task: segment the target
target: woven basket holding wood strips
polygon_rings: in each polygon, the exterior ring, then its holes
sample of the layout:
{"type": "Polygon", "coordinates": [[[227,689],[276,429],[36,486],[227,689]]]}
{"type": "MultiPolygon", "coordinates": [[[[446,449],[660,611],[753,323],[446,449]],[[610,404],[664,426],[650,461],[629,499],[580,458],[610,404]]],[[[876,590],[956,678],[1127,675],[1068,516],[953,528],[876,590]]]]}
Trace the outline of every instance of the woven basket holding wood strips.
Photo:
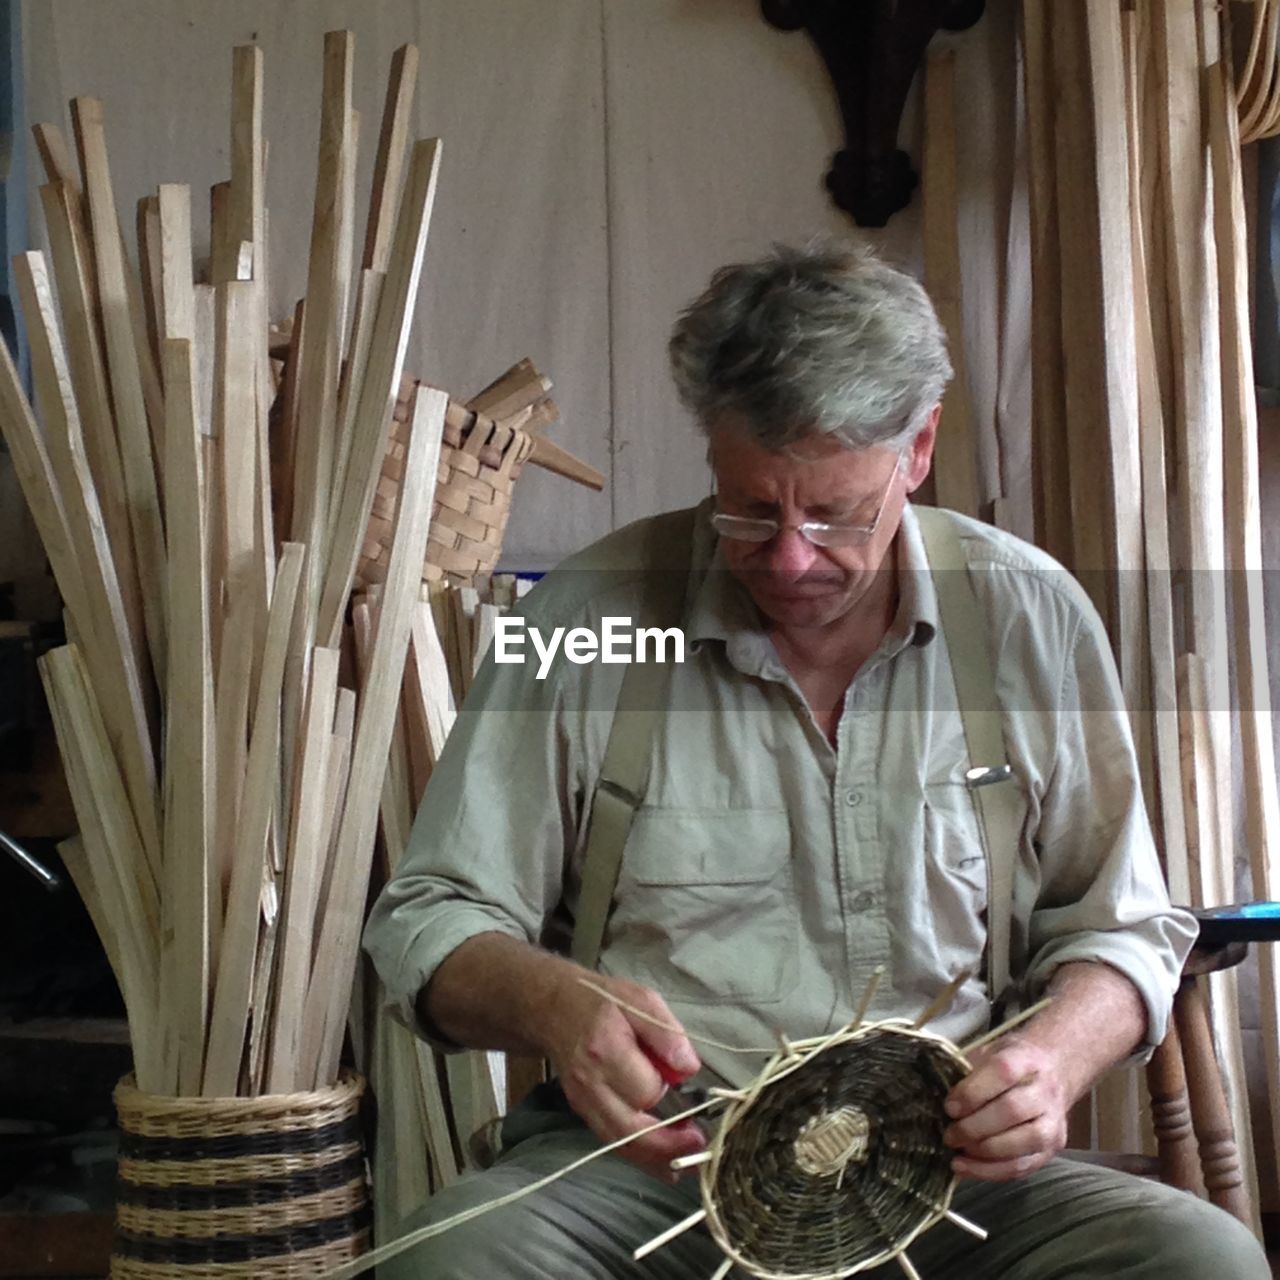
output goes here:
{"type": "Polygon", "coordinates": [[[110,1273],[113,1280],[213,1280],[234,1277],[277,1280],[316,1276],[369,1250],[371,1213],[359,1109],[365,1082],[348,1073],[335,1086],[313,1092],[252,1098],[161,1098],[141,1093],[127,1076],[114,1093],[120,1131],[115,1238],[110,1273]]]}
{"type": "MultiPolygon", "coordinates": [[[[514,486],[535,442],[524,430],[504,426],[451,400],[445,422],[423,581],[445,580],[458,585],[470,585],[477,576],[490,573],[497,564],[510,511],[514,486]]],[[[359,585],[365,587],[386,580],[394,520],[418,381],[404,379],[395,409],[387,452],[357,573],[359,585]]]]}
{"type": "Polygon", "coordinates": [[[701,1177],[708,1229],[726,1255],[750,1275],[772,1279],[834,1280],[876,1267],[898,1255],[909,1243],[947,1214],[953,1190],[952,1152],[943,1142],[946,1120],[941,1101],[968,1070],[964,1060],[950,1043],[926,1032],[891,1023],[877,1023],[849,1034],[792,1070],[781,1057],[764,1073],[762,1086],[729,1105],[701,1177]]]}

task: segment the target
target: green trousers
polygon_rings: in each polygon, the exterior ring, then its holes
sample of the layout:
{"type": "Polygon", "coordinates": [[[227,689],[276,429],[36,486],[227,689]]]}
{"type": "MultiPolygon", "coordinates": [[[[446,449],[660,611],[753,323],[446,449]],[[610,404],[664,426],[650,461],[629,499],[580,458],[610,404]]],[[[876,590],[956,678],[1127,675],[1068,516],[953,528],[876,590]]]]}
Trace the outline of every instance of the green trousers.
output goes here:
{"type": "MultiPolygon", "coordinates": [[[[955,1211],[989,1231],[986,1243],[943,1221],[912,1244],[907,1252],[923,1280],[1078,1280],[1122,1276],[1138,1280],[1271,1280],[1265,1254],[1251,1233],[1229,1215],[1185,1192],[1090,1165],[1059,1158],[1035,1174],[1012,1183],[961,1182],[953,1201],[955,1211]]],[[[690,1174],[671,1187],[612,1154],[518,1202],[431,1239],[378,1270],[380,1280],[709,1280],[724,1258],[704,1228],[687,1231],[640,1263],[631,1260],[633,1250],[700,1207],[697,1178],[690,1174]]],[[[402,1227],[406,1231],[509,1193],[561,1168],[599,1145],[573,1118],[516,1114],[509,1123],[505,1153],[492,1168],[447,1188],[402,1227]]],[[[894,1262],[862,1274],[880,1280],[902,1280],[903,1270],[894,1262]]]]}

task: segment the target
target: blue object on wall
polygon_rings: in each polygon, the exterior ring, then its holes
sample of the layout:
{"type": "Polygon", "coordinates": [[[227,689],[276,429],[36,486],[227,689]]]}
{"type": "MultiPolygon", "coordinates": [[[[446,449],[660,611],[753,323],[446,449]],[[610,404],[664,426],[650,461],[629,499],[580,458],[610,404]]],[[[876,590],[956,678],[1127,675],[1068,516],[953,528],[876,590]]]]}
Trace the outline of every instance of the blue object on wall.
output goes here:
{"type": "Polygon", "coordinates": [[[0,0],[0,247],[3,251],[0,267],[0,332],[14,357],[24,382],[29,386],[28,364],[25,337],[20,324],[14,286],[12,257],[27,248],[27,192],[24,161],[27,149],[24,103],[21,37],[22,20],[20,0],[0,0]]]}

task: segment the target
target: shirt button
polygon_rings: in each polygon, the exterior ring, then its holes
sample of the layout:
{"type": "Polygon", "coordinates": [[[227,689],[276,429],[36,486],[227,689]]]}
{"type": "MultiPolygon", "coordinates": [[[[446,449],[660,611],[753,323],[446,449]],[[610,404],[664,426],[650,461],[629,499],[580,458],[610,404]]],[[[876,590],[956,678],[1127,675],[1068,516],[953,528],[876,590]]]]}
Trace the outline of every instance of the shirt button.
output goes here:
{"type": "Polygon", "coordinates": [[[845,792],[844,799],[847,806],[852,807],[856,807],[862,802],[863,798],[862,793],[852,789],[845,792]]]}
{"type": "Polygon", "coordinates": [[[875,905],[876,901],[875,894],[868,891],[857,893],[852,904],[855,911],[862,912],[871,910],[875,905]]]}

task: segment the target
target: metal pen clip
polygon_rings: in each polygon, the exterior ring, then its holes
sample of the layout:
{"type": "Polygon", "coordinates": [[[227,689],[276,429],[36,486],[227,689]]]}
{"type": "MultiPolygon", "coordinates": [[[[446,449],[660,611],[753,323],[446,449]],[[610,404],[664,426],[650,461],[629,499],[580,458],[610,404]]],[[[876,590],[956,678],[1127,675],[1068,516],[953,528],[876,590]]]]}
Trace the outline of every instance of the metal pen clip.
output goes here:
{"type": "Polygon", "coordinates": [[[1011,780],[1013,776],[1013,771],[1011,765],[1006,763],[995,766],[978,766],[968,769],[965,774],[966,785],[972,789],[1011,780]]]}

